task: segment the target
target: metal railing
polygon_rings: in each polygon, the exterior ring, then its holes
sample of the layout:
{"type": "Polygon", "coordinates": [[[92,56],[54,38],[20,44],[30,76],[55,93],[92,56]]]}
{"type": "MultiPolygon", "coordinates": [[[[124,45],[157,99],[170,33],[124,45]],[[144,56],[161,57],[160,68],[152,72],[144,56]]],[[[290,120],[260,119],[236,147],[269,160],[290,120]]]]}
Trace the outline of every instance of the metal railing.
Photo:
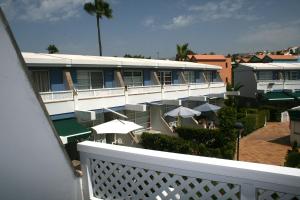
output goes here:
{"type": "Polygon", "coordinates": [[[76,91],[79,99],[91,98],[100,97],[104,97],[119,96],[124,95],[124,87],[119,87],[115,88],[108,88],[94,89],[78,90],[76,91]]]}
{"type": "Polygon", "coordinates": [[[68,91],[63,91],[47,92],[40,92],[40,95],[43,101],[45,102],[62,101],[73,100],[73,91],[71,90],[66,90],[68,91]]]}

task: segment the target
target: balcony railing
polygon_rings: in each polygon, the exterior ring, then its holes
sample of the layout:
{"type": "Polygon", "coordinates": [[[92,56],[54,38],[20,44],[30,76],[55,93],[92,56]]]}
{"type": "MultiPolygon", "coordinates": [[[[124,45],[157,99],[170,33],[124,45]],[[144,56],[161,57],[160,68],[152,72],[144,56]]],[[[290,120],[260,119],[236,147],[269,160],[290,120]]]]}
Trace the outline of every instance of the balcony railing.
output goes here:
{"type": "Polygon", "coordinates": [[[165,90],[166,92],[171,91],[175,91],[188,90],[188,84],[174,84],[170,85],[164,85],[165,90]]]}
{"type": "Polygon", "coordinates": [[[64,91],[48,92],[40,92],[40,95],[43,101],[46,102],[62,101],[73,100],[73,91],[71,90],[67,90],[69,91],[64,91]]]}
{"type": "Polygon", "coordinates": [[[107,88],[95,89],[81,90],[77,90],[78,98],[79,99],[91,98],[104,97],[119,96],[124,95],[124,87],[120,87],[116,88],[107,88]]]}
{"type": "Polygon", "coordinates": [[[189,199],[240,199],[244,200],[263,199],[300,199],[300,170],[291,168],[227,160],[187,155],[141,149],[86,141],[78,144],[78,149],[80,152],[81,164],[84,176],[83,177],[84,195],[86,199],[155,199],[159,200],[166,199],[182,200],[189,199]]]}
{"type": "Polygon", "coordinates": [[[291,90],[300,90],[300,80],[285,80],[284,85],[284,89],[291,90]]]}
{"type": "Polygon", "coordinates": [[[153,85],[149,86],[142,86],[128,87],[128,94],[130,95],[139,94],[156,93],[160,93],[161,91],[161,85],[153,85]]]}

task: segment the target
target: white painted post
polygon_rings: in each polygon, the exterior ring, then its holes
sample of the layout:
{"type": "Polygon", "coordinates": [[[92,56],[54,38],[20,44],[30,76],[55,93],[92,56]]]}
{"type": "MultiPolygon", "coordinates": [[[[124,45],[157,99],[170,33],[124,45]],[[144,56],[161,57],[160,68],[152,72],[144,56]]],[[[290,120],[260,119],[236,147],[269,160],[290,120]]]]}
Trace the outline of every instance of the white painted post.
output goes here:
{"type": "Polygon", "coordinates": [[[129,100],[127,87],[126,85],[124,90],[125,100],[125,104],[128,104],[129,102],[129,100]]]}
{"type": "Polygon", "coordinates": [[[165,99],[164,98],[165,89],[165,85],[161,85],[161,100],[165,99]]]}

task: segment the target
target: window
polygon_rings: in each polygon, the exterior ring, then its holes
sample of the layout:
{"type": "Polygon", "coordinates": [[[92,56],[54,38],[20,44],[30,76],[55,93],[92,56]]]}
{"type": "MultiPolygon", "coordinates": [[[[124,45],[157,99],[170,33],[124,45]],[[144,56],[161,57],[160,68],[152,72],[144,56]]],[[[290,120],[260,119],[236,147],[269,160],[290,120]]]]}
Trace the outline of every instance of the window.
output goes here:
{"type": "Polygon", "coordinates": [[[172,83],[172,75],[171,71],[161,71],[157,73],[158,77],[158,78],[160,81],[162,85],[171,85],[172,83]]]}
{"type": "Polygon", "coordinates": [[[125,85],[130,86],[142,86],[143,84],[143,78],[142,71],[132,70],[125,70],[123,74],[124,79],[125,83],[125,85]]]}
{"type": "Polygon", "coordinates": [[[103,80],[103,75],[102,71],[77,71],[77,88],[80,89],[92,89],[103,88],[104,85],[103,80]]]}
{"type": "Polygon", "coordinates": [[[208,72],[204,72],[206,77],[206,80],[209,82],[217,82],[221,81],[220,79],[217,71],[206,71],[208,72]]]}
{"type": "Polygon", "coordinates": [[[300,71],[289,71],[285,72],[285,78],[288,80],[300,80],[300,71]]]}
{"type": "Polygon", "coordinates": [[[259,71],[258,74],[258,80],[273,80],[273,75],[272,71],[259,71]]]}
{"type": "Polygon", "coordinates": [[[184,71],[185,80],[189,83],[195,83],[195,72],[193,71],[184,71]]]}
{"type": "Polygon", "coordinates": [[[49,73],[48,71],[44,71],[40,70],[42,71],[32,71],[32,76],[33,82],[35,86],[38,90],[40,92],[46,92],[50,91],[50,86],[49,73]]]}

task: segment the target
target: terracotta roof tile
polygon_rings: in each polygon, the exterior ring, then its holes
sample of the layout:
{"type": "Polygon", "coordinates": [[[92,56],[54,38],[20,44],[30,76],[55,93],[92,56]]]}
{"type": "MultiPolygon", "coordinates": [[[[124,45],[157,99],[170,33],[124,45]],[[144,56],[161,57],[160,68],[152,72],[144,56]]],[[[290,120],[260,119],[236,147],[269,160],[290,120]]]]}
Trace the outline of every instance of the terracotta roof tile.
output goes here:
{"type": "Polygon", "coordinates": [[[226,59],[224,55],[210,55],[199,54],[195,55],[189,55],[187,56],[191,59],[193,57],[197,60],[224,60],[226,59]]]}
{"type": "Polygon", "coordinates": [[[296,60],[298,59],[294,56],[288,55],[266,55],[269,57],[273,60],[296,60]]]}

